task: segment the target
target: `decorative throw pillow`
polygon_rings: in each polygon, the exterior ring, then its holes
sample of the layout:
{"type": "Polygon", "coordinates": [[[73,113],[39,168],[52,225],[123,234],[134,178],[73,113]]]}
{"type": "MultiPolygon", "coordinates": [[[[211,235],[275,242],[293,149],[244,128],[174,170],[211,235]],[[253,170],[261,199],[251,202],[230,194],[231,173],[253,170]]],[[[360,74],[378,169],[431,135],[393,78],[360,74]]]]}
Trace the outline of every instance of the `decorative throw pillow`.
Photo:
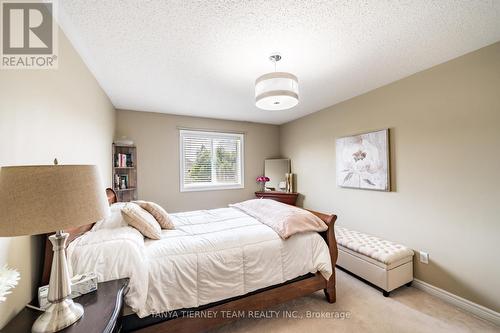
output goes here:
{"type": "Polygon", "coordinates": [[[162,229],[175,229],[174,225],[169,216],[167,212],[159,205],[153,202],[139,200],[137,201],[132,201],[148,212],[155,218],[160,225],[162,229]]]}
{"type": "Polygon", "coordinates": [[[138,205],[134,203],[130,202],[123,207],[121,211],[124,217],[128,224],[136,229],[142,233],[146,237],[152,239],[161,239],[161,230],[160,226],[153,216],[145,210],[138,205]]]}

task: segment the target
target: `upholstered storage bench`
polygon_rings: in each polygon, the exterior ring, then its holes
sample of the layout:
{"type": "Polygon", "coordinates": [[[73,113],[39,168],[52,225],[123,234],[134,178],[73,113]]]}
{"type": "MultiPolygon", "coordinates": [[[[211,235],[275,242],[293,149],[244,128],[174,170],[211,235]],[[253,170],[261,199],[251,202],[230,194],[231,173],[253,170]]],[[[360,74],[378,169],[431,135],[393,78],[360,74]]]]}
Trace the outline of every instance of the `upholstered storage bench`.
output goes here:
{"type": "Polygon", "coordinates": [[[338,254],[337,265],[346,270],[377,286],[383,290],[384,296],[389,296],[389,292],[405,284],[410,285],[413,278],[413,251],[401,245],[359,232],[336,226],[335,233],[338,245],[338,254]]]}

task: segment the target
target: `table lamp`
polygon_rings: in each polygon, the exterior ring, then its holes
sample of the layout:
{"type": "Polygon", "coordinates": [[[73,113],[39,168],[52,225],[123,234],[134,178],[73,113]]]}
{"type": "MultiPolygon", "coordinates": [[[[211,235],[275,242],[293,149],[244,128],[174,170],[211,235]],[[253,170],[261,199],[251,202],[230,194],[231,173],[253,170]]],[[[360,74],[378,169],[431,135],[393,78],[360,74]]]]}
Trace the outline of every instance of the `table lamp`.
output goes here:
{"type": "Polygon", "coordinates": [[[24,166],[4,167],[0,169],[0,236],[6,237],[52,233],[57,230],[55,234],[49,237],[52,244],[54,253],[51,270],[48,297],[50,305],[37,319],[32,327],[32,331],[37,333],[48,332],[55,332],[71,325],[82,317],[84,310],[82,306],[72,301],[70,297],[71,287],[66,258],[65,248],[68,234],[62,230],[92,223],[109,215],[109,208],[99,172],[97,167],[92,165],[54,165],[52,166],[24,166]]]}

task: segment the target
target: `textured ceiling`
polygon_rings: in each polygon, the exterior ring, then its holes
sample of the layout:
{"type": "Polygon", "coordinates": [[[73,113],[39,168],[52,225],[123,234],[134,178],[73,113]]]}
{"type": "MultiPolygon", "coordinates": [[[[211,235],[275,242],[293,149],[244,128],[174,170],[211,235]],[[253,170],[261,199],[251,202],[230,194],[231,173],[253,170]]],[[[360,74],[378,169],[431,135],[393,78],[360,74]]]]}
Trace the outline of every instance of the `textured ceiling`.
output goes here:
{"type": "Polygon", "coordinates": [[[117,108],[279,124],[295,119],[500,40],[500,0],[481,1],[436,0],[298,1],[229,1],[91,0],[65,0],[59,2],[61,26],[117,108]],[[300,104],[292,110],[264,111],[256,108],[254,102],[254,81],[259,75],[274,70],[267,58],[274,51],[280,52],[284,58],[278,65],[278,71],[288,71],[298,76],[300,84],[300,104]]]}

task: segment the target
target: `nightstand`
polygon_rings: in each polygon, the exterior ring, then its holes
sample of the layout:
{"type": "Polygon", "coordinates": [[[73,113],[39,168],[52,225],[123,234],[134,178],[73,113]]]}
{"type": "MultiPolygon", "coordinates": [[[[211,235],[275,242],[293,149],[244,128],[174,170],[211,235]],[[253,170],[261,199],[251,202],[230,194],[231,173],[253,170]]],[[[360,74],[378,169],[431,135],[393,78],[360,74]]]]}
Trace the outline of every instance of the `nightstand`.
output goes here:
{"type": "Polygon", "coordinates": [[[299,194],[294,192],[289,192],[269,191],[259,191],[254,193],[257,198],[262,198],[275,200],[283,203],[295,206],[296,204],[297,198],[299,194]]]}
{"type": "MultiPolygon", "coordinates": [[[[110,333],[119,332],[121,328],[120,318],[122,313],[123,305],[123,297],[128,283],[128,279],[121,279],[100,283],[98,285],[98,290],[73,299],[84,307],[84,314],[82,318],[72,325],[58,332],[73,333],[110,333]]],[[[32,325],[41,312],[27,307],[25,307],[22,311],[7,324],[1,331],[3,333],[30,333],[32,325]]]]}

